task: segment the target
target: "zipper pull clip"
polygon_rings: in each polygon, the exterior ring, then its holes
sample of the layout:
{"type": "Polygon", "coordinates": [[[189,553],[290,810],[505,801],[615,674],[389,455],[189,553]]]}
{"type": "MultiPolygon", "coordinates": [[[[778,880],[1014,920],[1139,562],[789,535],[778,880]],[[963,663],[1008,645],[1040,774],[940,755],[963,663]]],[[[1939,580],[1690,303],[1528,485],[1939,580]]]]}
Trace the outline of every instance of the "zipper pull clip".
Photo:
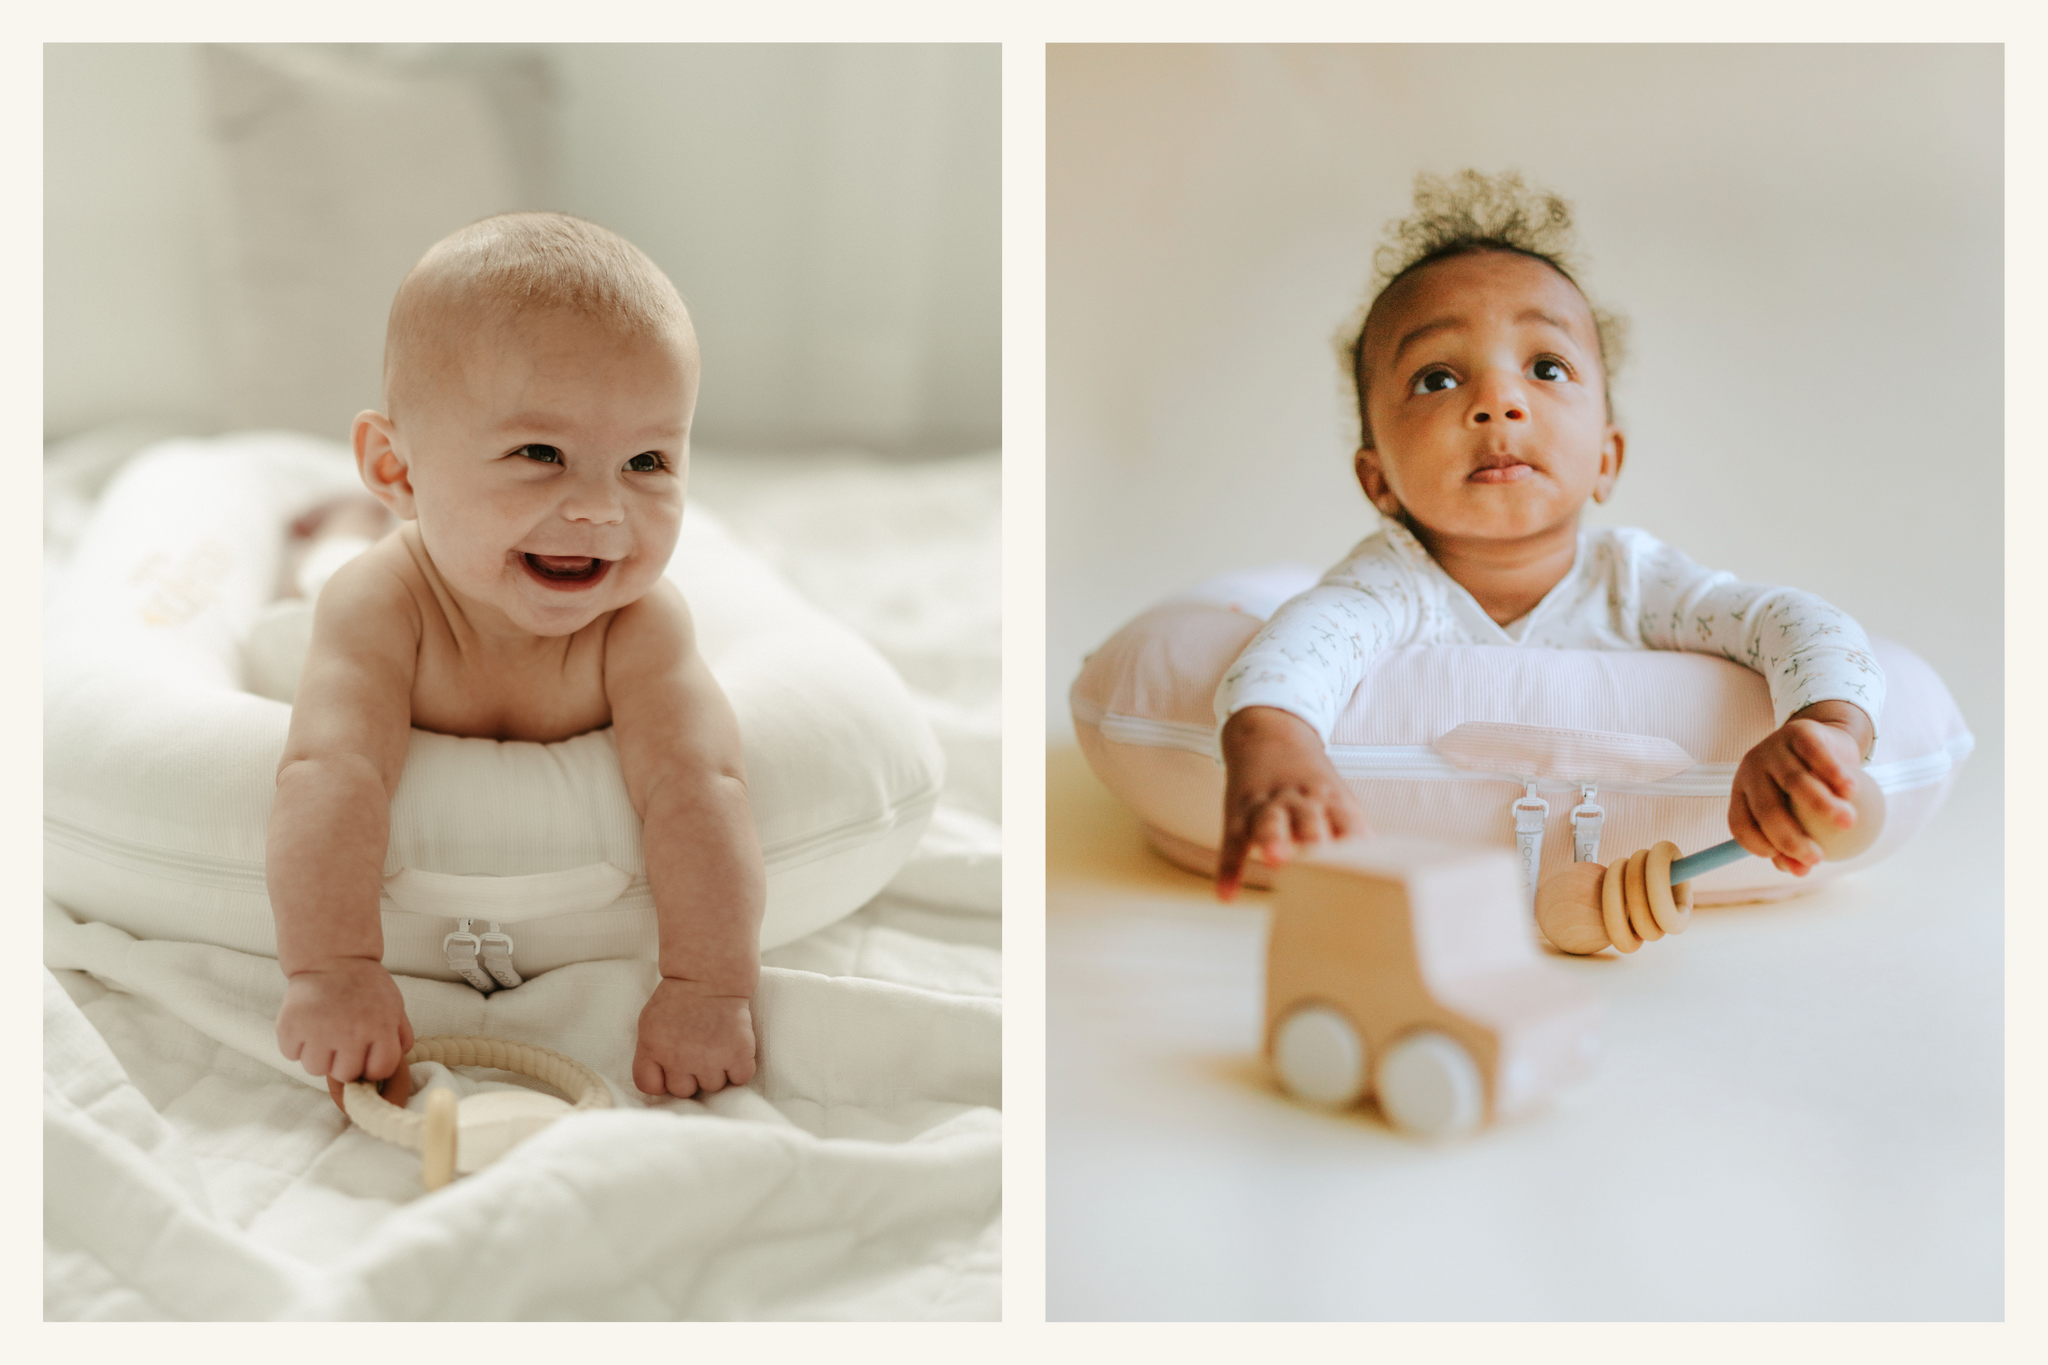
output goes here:
{"type": "Polygon", "coordinates": [[[1549,812],[1548,802],[1537,795],[1537,782],[1533,779],[1525,779],[1525,795],[1511,804],[1511,814],[1514,819],[1517,859],[1529,907],[1533,915],[1542,852],[1543,832],[1549,812]]]}
{"type": "Polygon", "coordinates": [[[499,986],[506,988],[518,987],[523,979],[514,968],[511,960],[514,944],[510,936],[502,931],[498,923],[492,920],[489,924],[489,931],[480,936],[479,941],[484,967],[499,986]]]}
{"type": "Polygon", "coordinates": [[[480,939],[472,931],[472,919],[459,918],[456,931],[444,937],[443,948],[449,968],[480,992],[487,994],[494,989],[495,983],[478,964],[478,955],[481,945],[480,939]]]}
{"type": "Polygon", "coordinates": [[[1604,809],[1595,803],[1597,783],[1584,781],[1581,785],[1581,803],[1570,812],[1570,820],[1573,833],[1574,862],[1593,862],[1598,860],[1599,843],[1605,815],[1604,809]]]}

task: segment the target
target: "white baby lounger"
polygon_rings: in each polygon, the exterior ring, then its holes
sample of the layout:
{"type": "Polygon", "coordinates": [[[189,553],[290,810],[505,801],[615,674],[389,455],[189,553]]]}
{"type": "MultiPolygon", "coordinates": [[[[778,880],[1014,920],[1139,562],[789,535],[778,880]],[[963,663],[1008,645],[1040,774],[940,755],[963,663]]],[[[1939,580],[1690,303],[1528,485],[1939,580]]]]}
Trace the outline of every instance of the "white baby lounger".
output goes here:
{"type": "MultiPolygon", "coordinates": [[[[266,824],[290,712],[286,701],[245,690],[251,629],[272,648],[296,635],[290,609],[272,608],[289,520],[325,498],[359,487],[347,453],[331,444],[278,432],[166,443],[136,457],[106,491],[46,612],[44,794],[45,892],[78,919],[107,922],[139,937],[192,941],[274,956],[276,939],[263,876],[266,824]]],[[[934,807],[943,777],[943,754],[894,671],[862,640],[805,601],[701,509],[690,507],[669,572],[690,600],[701,649],[738,715],[768,887],[762,946],[781,945],[846,915],[874,896],[910,856],[934,807]]],[[[609,729],[548,745],[450,737],[415,730],[393,809],[382,902],[386,966],[403,974],[504,985],[575,960],[655,956],[657,937],[638,820],[625,791],[609,729]]],[[[271,659],[254,673],[287,682],[297,669],[271,659]]]]}

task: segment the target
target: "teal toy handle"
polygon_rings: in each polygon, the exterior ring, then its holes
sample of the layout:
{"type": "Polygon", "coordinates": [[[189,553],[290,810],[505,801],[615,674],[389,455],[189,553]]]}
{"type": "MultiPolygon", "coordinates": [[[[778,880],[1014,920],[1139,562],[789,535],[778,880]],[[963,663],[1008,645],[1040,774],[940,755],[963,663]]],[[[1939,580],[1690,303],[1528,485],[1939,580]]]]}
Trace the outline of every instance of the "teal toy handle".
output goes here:
{"type": "Polygon", "coordinates": [[[1676,860],[1670,865],[1669,882],[1674,886],[1691,878],[1711,871],[1749,855],[1737,840],[1731,838],[1725,842],[1676,860]]]}

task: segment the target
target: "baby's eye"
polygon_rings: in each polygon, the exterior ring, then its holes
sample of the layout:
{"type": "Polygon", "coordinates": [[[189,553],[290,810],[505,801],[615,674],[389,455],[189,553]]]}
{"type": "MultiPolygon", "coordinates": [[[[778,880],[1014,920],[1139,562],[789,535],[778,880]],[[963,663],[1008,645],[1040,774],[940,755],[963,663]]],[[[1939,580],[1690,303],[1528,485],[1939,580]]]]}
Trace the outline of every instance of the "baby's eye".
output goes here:
{"type": "Polygon", "coordinates": [[[665,459],[659,452],[649,451],[634,456],[627,462],[625,467],[628,472],[659,472],[667,467],[665,459]]]}
{"type": "Polygon", "coordinates": [[[1559,360],[1549,357],[1541,357],[1531,363],[1530,371],[1533,377],[1543,382],[1564,382],[1570,379],[1570,372],[1559,360]]]}
{"type": "Polygon", "coordinates": [[[515,452],[537,462],[562,464],[562,454],[558,448],[543,444],[527,444],[515,452]]]}
{"type": "Polygon", "coordinates": [[[1458,384],[1456,377],[1446,370],[1430,370],[1418,377],[1412,388],[1413,393],[1424,394],[1441,392],[1456,388],[1458,384]]]}

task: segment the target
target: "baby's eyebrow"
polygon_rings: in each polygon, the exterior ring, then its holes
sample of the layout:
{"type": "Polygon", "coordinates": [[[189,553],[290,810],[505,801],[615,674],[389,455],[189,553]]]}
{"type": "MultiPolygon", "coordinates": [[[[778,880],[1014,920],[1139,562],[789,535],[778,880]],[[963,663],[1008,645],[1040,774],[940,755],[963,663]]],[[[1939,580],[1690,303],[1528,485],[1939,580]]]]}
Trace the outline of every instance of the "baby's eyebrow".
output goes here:
{"type": "MultiPolygon", "coordinates": [[[[1412,343],[1442,331],[1458,329],[1466,325],[1466,318],[1454,315],[1431,320],[1411,330],[1401,338],[1390,364],[1397,364],[1402,354],[1412,343]]],[[[1569,337],[1574,336],[1571,327],[1560,317],[1543,309],[1532,307],[1521,311],[1514,318],[1515,323],[1540,322],[1569,337]]]]}
{"type": "Polygon", "coordinates": [[[1555,315],[1539,308],[1530,308],[1523,311],[1517,315],[1515,321],[1519,323],[1533,321],[1544,323],[1567,335],[1571,335],[1571,329],[1566,322],[1555,315]]]}
{"type": "MultiPolygon", "coordinates": [[[[526,412],[512,415],[499,423],[495,429],[502,434],[516,431],[540,434],[558,434],[572,432],[577,425],[574,420],[543,412],[526,412]]],[[[644,428],[636,434],[635,439],[675,439],[683,429],[681,422],[661,421],[644,428]]]]}
{"type": "Polygon", "coordinates": [[[1461,317],[1452,316],[1439,318],[1423,324],[1405,334],[1398,343],[1390,364],[1398,363],[1401,355],[1412,343],[1441,331],[1455,329],[1464,325],[1465,320],[1461,317]]]}
{"type": "Polygon", "coordinates": [[[533,431],[552,432],[566,429],[569,424],[550,414],[534,412],[514,414],[498,424],[498,431],[510,431],[517,429],[533,431]]]}

